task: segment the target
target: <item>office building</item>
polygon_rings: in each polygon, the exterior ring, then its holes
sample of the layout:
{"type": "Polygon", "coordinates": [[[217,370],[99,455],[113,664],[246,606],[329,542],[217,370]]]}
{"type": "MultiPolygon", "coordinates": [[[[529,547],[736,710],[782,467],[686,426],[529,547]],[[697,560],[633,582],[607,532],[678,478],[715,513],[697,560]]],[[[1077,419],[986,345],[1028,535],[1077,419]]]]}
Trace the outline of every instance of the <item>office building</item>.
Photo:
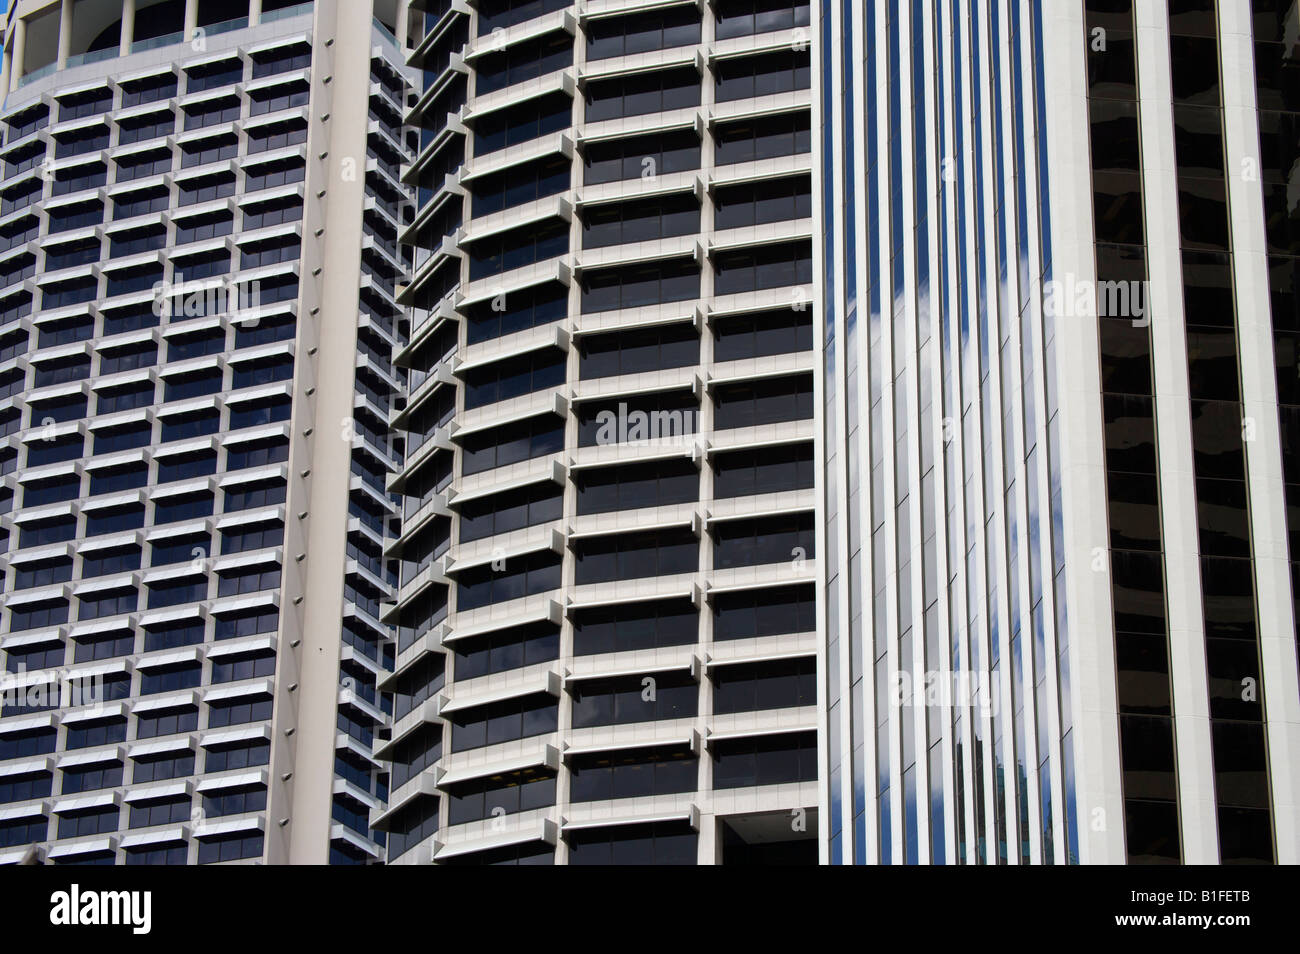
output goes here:
{"type": "Polygon", "coordinates": [[[424,27],[409,64],[423,73],[423,90],[409,118],[422,132],[408,180],[417,190],[417,214],[402,238],[416,248],[412,275],[402,294],[411,324],[398,359],[410,389],[394,422],[404,435],[405,462],[392,487],[402,495],[402,536],[388,552],[399,563],[396,599],[387,617],[398,627],[392,735],[379,754],[392,762],[391,800],[375,824],[387,831],[390,864],[816,863],[818,853],[817,433],[812,59],[808,5],[799,0],[654,3],[648,1],[420,3],[424,27]]]}
{"type": "Polygon", "coordinates": [[[1300,687],[1295,620],[1300,608],[1300,241],[1292,238],[1300,16],[1291,0],[710,0],[316,0],[19,0],[5,22],[0,200],[0,637],[7,691],[0,709],[0,860],[139,863],[652,864],[907,864],[1288,863],[1300,860],[1300,687]]]}
{"type": "Polygon", "coordinates": [[[1290,74],[1297,20],[1294,4],[1234,0],[910,2],[872,0],[822,11],[822,153],[830,182],[821,194],[826,337],[826,579],[829,783],[826,840],[831,861],[847,863],[1241,863],[1297,860],[1297,677],[1294,593],[1295,369],[1294,247],[1288,191],[1295,155],[1290,74]]]}
{"type": "Polygon", "coordinates": [[[390,721],[377,685],[394,662],[392,640],[378,606],[392,592],[382,553],[396,511],[383,484],[399,464],[386,422],[404,383],[390,363],[397,330],[396,282],[407,271],[396,239],[412,209],[400,169],[411,157],[403,122],[411,76],[392,29],[407,13],[395,4],[202,0],[16,0],[6,18],[0,242],[0,564],[3,568],[5,691],[0,728],[0,851],[54,863],[368,862],[382,859],[383,841],[367,821],[384,799],[387,774],[375,757],[376,736],[390,721]]]}

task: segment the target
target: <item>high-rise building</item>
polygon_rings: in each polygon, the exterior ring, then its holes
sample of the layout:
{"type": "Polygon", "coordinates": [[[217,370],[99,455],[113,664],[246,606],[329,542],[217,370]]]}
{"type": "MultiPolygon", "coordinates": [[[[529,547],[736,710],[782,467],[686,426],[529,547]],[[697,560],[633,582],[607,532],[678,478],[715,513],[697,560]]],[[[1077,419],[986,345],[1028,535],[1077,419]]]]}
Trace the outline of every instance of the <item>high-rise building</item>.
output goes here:
{"type": "Polygon", "coordinates": [[[1025,864],[1300,862],[1300,267],[1292,182],[1300,155],[1300,5],[1287,0],[446,0],[19,0],[6,16],[0,164],[0,861],[183,863],[234,861],[429,864],[1025,864]]]}
{"type": "Polygon", "coordinates": [[[396,239],[412,209],[400,169],[411,157],[403,121],[411,75],[392,30],[407,18],[405,4],[260,0],[15,0],[6,16],[0,238],[0,563],[4,576],[0,644],[6,663],[0,725],[0,848],[6,861],[31,854],[54,863],[363,862],[382,859],[382,843],[367,819],[385,801],[387,776],[373,750],[390,718],[378,688],[395,655],[378,607],[392,592],[382,550],[396,511],[384,483],[399,463],[387,428],[393,397],[405,388],[390,359],[397,342],[397,282],[407,269],[396,239]]]}
{"type": "Polygon", "coordinates": [[[867,0],[821,11],[821,146],[828,179],[820,196],[825,334],[827,734],[829,860],[848,863],[1295,862],[1300,856],[1297,804],[1300,717],[1295,629],[1297,454],[1294,201],[1288,197],[1297,156],[1294,125],[1297,6],[1264,0],[978,0],[867,0]]]}
{"type": "Polygon", "coordinates": [[[423,72],[423,90],[410,118],[423,128],[408,180],[418,188],[417,214],[402,238],[416,247],[412,277],[400,296],[412,316],[399,361],[410,387],[395,423],[405,433],[405,464],[392,486],[402,494],[402,535],[389,552],[400,565],[392,619],[398,631],[392,736],[379,754],[392,762],[391,801],[381,817],[391,863],[815,863],[818,857],[817,414],[811,43],[807,0],[693,2],[453,0],[417,4],[424,20],[411,65],[423,72]]]}

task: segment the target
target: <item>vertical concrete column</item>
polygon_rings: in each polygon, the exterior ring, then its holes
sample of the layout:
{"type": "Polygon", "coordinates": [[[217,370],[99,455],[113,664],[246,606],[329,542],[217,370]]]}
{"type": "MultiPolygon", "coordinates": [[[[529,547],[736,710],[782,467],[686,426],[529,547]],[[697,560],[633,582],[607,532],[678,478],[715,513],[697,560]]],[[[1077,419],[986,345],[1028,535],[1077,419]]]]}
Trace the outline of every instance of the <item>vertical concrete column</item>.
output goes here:
{"type": "Polygon", "coordinates": [[[119,54],[124,57],[130,53],[133,39],[135,15],[136,11],[136,0],[123,0],[119,54]]]}
{"type": "Polygon", "coordinates": [[[8,46],[3,50],[2,63],[2,67],[0,67],[0,101],[6,96],[9,90],[9,81],[10,77],[12,53],[8,46]]]}
{"type": "Polygon", "coordinates": [[[1190,393],[1174,132],[1168,3],[1164,0],[1134,4],[1137,31],[1141,134],[1146,217],[1152,365],[1155,387],[1155,411],[1166,580],[1170,675],[1172,680],[1179,807],[1184,864],[1216,864],[1219,850],[1197,513],[1196,476],[1189,404],[1190,393]]]}
{"type": "Polygon", "coordinates": [[[183,34],[183,42],[189,43],[194,38],[194,32],[197,27],[198,5],[198,0],[186,0],[185,7],[183,34]]]}
{"type": "Polygon", "coordinates": [[[74,0],[61,0],[60,21],[58,42],[57,69],[61,70],[65,68],[71,52],[72,19],[74,0]]]}
{"type": "Polygon", "coordinates": [[[249,25],[252,26],[259,24],[261,21],[263,4],[261,0],[250,0],[249,17],[249,25]]]}
{"type": "Polygon", "coordinates": [[[1253,59],[1253,33],[1249,6],[1224,5],[1219,11],[1226,162],[1234,247],[1235,284],[1238,304],[1238,342],[1244,417],[1255,421],[1254,438],[1246,443],[1260,647],[1277,863],[1296,864],[1300,856],[1300,761],[1293,756],[1300,751],[1300,689],[1297,685],[1295,623],[1292,600],[1288,547],[1282,441],[1278,423],[1278,397],[1269,293],[1268,248],[1259,181],[1242,170],[1253,169],[1259,141],[1256,84],[1253,59]]]}
{"type": "MultiPolygon", "coordinates": [[[[1079,635],[1070,641],[1071,708],[1080,860],[1085,864],[1123,864],[1126,858],[1110,572],[1092,572],[1088,560],[1075,557],[1106,546],[1108,519],[1104,459],[1098,452],[1105,440],[1102,416],[1098,320],[1094,314],[1057,321],[1062,502],[1067,560],[1066,579],[1071,633],[1079,635]]],[[[1048,4],[1044,6],[1044,60],[1061,67],[1046,86],[1048,122],[1048,156],[1054,179],[1051,186],[1053,266],[1056,276],[1071,274],[1092,288],[1097,278],[1092,239],[1093,233],[1085,28],[1083,4],[1048,4]]]]}
{"type": "MultiPolygon", "coordinates": [[[[323,384],[311,399],[315,408],[295,407],[295,440],[301,439],[300,421],[309,413],[320,425],[310,444],[311,474],[307,489],[311,559],[304,564],[301,664],[296,715],[294,782],[290,813],[289,864],[324,864],[328,859],[341,642],[342,584],[345,575],[351,442],[342,436],[353,415],[357,330],[358,275],[361,263],[361,221],[365,202],[364,177],[352,171],[364,167],[369,88],[365,83],[326,82],[327,78],[369,76],[372,5],[351,0],[319,0],[316,6],[312,101],[313,124],[309,140],[308,195],[323,194],[319,217],[322,231],[306,253],[304,268],[318,266],[319,313],[312,319],[319,346],[314,357],[314,379],[323,384]]],[[[284,729],[285,713],[277,714],[277,728],[284,729]]]]}
{"type": "Polygon", "coordinates": [[[11,58],[10,85],[7,92],[11,92],[18,87],[24,72],[24,60],[26,36],[26,24],[24,19],[16,18],[11,46],[12,50],[11,58]]]}
{"type": "Polygon", "coordinates": [[[399,43],[399,47],[404,53],[409,47],[410,0],[398,0],[395,32],[399,43]]]}

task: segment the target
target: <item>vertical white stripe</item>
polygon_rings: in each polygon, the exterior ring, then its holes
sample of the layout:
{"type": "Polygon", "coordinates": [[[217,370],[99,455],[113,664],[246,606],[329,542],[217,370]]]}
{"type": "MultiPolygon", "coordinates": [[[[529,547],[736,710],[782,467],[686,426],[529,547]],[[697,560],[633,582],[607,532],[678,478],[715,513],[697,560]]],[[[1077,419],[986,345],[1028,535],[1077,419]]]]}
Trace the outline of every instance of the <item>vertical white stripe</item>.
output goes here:
{"type": "Polygon", "coordinates": [[[1300,686],[1297,682],[1296,634],[1290,575],[1286,505],[1282,466],[1264,217],[1258,172],[1260,168],[1258,116],[1249,0],[1219,3],[1226,163],[1234,256],[1239,356],[1244,415],[1254,421],[1254,439],[1246,443],[1260,651],[1278,863],[1300,863],[1300,686]]]}
{"type": "MultiPolygon", "coordinates": [[[[1087,864],[1121,864],[1126,859],[1116,697],[1112,604],[1106,530],[1108,523],[1097,316],[1072,314],[1057,321],[1062,495],[1069,635],[1076,809],[1078,818],[1080,862],[1087,864]]],[[[1094,262],[1085,24],[1082,3],[1044,3],[1044,61],[1051,71],[1046,82],[1049,163],[1054,175],[1051,184],[1053,275],[1058,282],[1094,283],[1097,275],[1094,262]]]]}
{"type": "Polygon", "coordinates": [[[1163,0],[1135,4],[1140,118],[1150,294],[1148,304],[1156,401],[1156,425],[1166,577],[1166,598],[1184,860],[1188,864],[1215,863],[1219,858],[1205,653],[1205,641],[1192,435],[1190,423],[1187,346],[1183,305],[1181,254],[1167,3],[1163,0]]]}

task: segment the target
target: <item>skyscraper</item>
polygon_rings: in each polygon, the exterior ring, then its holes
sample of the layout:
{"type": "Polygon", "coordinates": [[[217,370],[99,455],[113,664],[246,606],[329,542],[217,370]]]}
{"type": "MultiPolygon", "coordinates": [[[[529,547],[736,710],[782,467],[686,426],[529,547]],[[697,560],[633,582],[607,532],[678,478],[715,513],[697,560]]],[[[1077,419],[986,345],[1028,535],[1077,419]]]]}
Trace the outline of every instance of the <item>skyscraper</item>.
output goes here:
{"type": "Polygon", "coordinates": [[[0,718],[0,838],[8,861],[28,853],[56,863],[355,862],[383,858],[368,814],[384,801],[386,774],[374,755],[375,733],[389,722],[377,685],[393,662],[390,633],[377,617],[391,586],[381,558],[394,508],[383,483],[398,463],[387,428],[392,399],[404,387],[390,360],[397,333],[396,281],[407,271],[396,238],[411,208],[399,171],[410,158],[403,120],[410,75],[393,34],[398,4],[304,3],[191,0],[21,0],[10,5],[5,30],[0,292],[0,446],[5,692],[0,718]]]}
{"type": "Polygon", "coordinates": [[[6,16],[0,158],[0,859],[64,863],[877,864],[1267,863],[1300,861],[1300,550],[1300,360],[1294,198],[1300,7],[1284,0],[710,0],[19,0],[6,16]]]}
{"type": "Polygon", "coordinates": [[[1238,0],[917,2],[873,0],[822,11],[823,210],[827,401],[826,518],[829,798],[827,841],[835,862],[1261,862],[1296,860],[1297,664],[1289,527],[1295,452],[1291,413],[1295,368],[1289,185],[1296,150],[1288,116],[1295,5],[1238,0]]]}
{"type": "Polygon", "coordinates": [[[516,2],[428,3],[412,65],[424,71],[424,89],[410,118],[422,126],[420,151],[407,177],[418,189],[417,215],[405,236],[418,250],[402,300],[411,306],[409,339],[397,361],[408,370],[409,394],[395,421],[405,434],[402,535],[389,553],[401,563],[392,620],[398,628],[393,734],[380,754],[392,761],[392,798],[378,824],[389,832],[390,863],[672,863],[815,862],[818,858],[816,416],[812,98],[809,5],[801,2],[516,2]]]}

